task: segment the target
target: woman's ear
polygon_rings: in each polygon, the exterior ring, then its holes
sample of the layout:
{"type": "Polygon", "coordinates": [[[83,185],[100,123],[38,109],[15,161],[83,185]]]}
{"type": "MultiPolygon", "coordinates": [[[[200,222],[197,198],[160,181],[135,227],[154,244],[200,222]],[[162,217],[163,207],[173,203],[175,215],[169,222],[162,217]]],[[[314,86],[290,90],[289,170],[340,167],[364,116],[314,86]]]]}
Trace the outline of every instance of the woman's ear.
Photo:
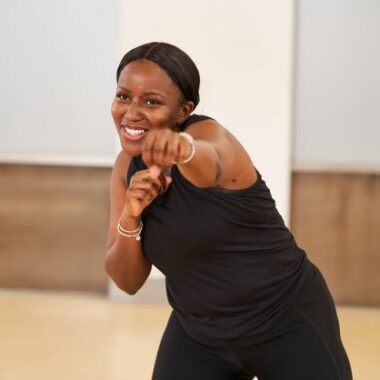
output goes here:
{"type": "Polygon", "coordinates": [[[191,101],[185,101],[181,106],[179,113],[178,119],[177,123],[181,124],[189,117],[191,113],[194,109],[194,103],[191,101]]]}

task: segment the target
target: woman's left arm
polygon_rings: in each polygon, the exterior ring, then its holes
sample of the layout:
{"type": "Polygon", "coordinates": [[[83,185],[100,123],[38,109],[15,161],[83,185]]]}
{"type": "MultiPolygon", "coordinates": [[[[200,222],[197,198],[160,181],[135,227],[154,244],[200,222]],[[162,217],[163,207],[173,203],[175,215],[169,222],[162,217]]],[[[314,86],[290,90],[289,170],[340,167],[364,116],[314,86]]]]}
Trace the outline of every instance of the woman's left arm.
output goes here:
{"type": "Polygon", "coordinates": [[[231,134],[223,127],[215,121],[209,119],[191,124],[185,131],[193,137],[195,152],[190,161],[183,163],[189,156],[192,150],[191,143],[183,136],[169,129],[155,131],[148,136],[144,145],[143,154],[143,159],[148,166],[156,165],[161,167],[170,166],[175,161],[178,168],[184,177],[196,186],[201,187],[209,187],[216,186],[226,180],[235,163],[236,152],[239,147],[234,142],[231,134]]]}

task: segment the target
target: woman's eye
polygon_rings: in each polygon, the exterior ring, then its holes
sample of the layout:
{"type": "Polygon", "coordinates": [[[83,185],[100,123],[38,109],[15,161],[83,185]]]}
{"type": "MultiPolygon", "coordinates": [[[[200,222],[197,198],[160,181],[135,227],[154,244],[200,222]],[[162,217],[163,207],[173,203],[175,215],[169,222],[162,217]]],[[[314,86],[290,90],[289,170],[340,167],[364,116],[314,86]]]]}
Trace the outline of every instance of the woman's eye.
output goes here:
{"type": "Polygon", "coordinates": [[[153,99],[146,99],[145,101],[145,105],[146,104],[149,106],[155,106],[159,104],[159,102],[157,100],[153,99]]]}
{"type": "Polygon", "coordinates": [[[118,94],[115,96],[121,100],[121,101],[125,101],[129,99],[129,96],[127,95],[122,94],[118,94]]]}

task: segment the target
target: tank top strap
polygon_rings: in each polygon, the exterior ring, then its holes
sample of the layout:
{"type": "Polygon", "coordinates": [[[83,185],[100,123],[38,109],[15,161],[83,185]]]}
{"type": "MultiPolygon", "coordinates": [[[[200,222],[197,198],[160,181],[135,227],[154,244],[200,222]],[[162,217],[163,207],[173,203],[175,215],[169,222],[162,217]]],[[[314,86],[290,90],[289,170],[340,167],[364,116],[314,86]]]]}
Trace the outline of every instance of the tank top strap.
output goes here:
{"type": "Polygon", "coordinates": [[[199,122],[205,120],[214,120],[214,119],[208,116],[204,115],[192,114],[180,125],[180,130],[181,132],[185,131],[187,127],[196,122],[199,122]]]}

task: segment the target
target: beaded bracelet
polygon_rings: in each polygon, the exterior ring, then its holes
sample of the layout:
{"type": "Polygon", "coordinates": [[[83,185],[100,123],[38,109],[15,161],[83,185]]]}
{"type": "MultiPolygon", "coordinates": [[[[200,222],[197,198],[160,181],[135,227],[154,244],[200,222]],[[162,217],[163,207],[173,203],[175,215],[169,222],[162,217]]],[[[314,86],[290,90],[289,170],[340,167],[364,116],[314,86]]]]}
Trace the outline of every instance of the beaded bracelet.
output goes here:
{"type": "Polygon", "coordinates": [[[117,226],[117,230],[120,235],[124,237],[131,238],[135,238],[138,242],[141,238],[141,233],[143,228],[143,224],[141,220],[138,228],[134,230],[127,230],[122,227],[119,219],[117,226]]]}

